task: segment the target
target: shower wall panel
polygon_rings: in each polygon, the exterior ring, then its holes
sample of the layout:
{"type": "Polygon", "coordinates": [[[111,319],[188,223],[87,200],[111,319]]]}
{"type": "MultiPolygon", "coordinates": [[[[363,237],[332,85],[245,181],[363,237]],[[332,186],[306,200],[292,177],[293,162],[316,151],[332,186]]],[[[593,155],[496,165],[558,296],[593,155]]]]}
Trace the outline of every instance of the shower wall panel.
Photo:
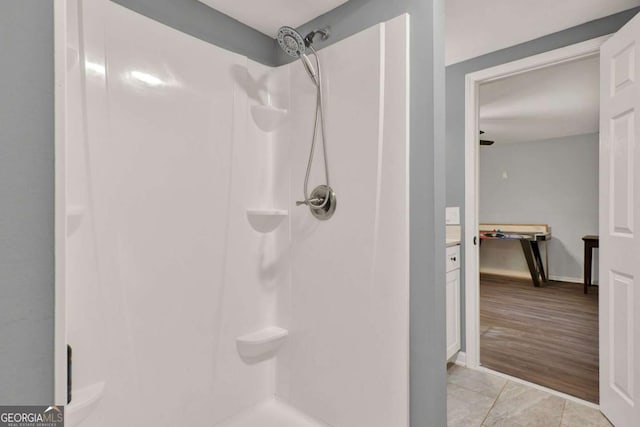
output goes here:
{"type": "Polygon", "coordinates": [[[81,99],[87,118],[78,112],[72,117],[86,124],[86,135],[73,134],[69,146],[70,167],[78,171],[88,170],[88,179],[71,174],[75,184],[86,181],[92,196],[82,199],[93,221],[82,221],[76,236],[69,239],[70,262],[76,270],[84,267],[92,252],[90,239],[72,241],[85,233],[93,233],[100,276],[97,283],[81,283],[90,276],[77,274],[68,276],[68,289],[76,294],[69,300],[68,342],[75,347],[74,391],[87,390],[102,382],[105,387],[98,406],[82,425],[92,427],[122,425],[141,426],[214,424],[271,397],[275,391],[275,360],[249,364],[240,359],[236,347],[236,337],[277,323],[278,285],[286,286],[289,275],[286,254],[289,231],[287,222],[269,235],[255,230],[248,224],[247,209],[268,207],[288,200],[288,176],[270,160],[281,150],[274,142],[281,131],[260,129],[251,118],[251,105],[269,103],[286,108],[288,86],[278,82],[287,78],[287,70],[274,70],[179,32],[107,1],[79,2],[78,14],[83,40],[78,45],[78,56],[84,75],[74,79],[84,85],[81,99]],[[100,310],[90,314],[93,299],[100,298],[100,310]],[[106,353],[101,359],[92,351],[96,346],[106,353]]]}
{"type": "MultiPolygon", "coordinates": [[[[328,155],[331,185],[337,194],[337,211],[329,221],[316,221],[305,207],[292,207],[292,332],[278,375],[288,375],[288,387],[279,388],[279,393],[304,412],[334,427],[383,427],[407,425],[408,389],[409,312],[408,215],[407,42],[408,16],[403,16],[366,30],[321,51],[326,112],[328,155]]],[[[290,63],[292,104],[291,178],[293,198],[301,198],[315,105],[315,90],[301,64],[290,63]]],[[[321,149],[316,154],[310,189],[324,182],[321,149]]]]}
{"type": "MultiPolygon", "coordinates": [[[[82,427],[215,425],[250,425],[358,427],[406,427],[408,420],[408,149],[407,104],[408,18],[403,16],[365,31],[321,51],[325,92],[328,152],[331,184],[338,194],[338,209],[331,221],[317,222],[305,207],[297,207],[310,148],[316,92],[299,61],[279,68],[267,67],[179,32],[106,0],[70,0],[69,17],[76,17],[77,35],[69,40],[78,62],[69,61],[70,109],[68,208],[68,342],[74,346],[74,400],[67,410],[70,427],[78,425],[80,412],[88,415],[82,427]],[[290,331],[284,347],[260,361],[241,358],[235,339],[272,325],[290,331]],[[77,410],[84,398],[97,402],[93,410],[77,410]]],[[[322,183],[322,153],[319,145],[310,184],[322,183]]]]}
{"type": "Polygon", "coordinates": [[[107,351],[104,340],[95,338],[105,336],[105,314],[98,271],[95,232],[94,213],[92,209],[92,195],[89,176],[88,151],[84,136],[86,131],[86,111],[84,105],[83,65],[81,59],[82,34],[79,24],[81,10],[77,1],[68,1],[67,6],[67,21],[70,26],[67,35],[67,53],[69,59],[67,65],[67,115],[70,119],[66,125],[67,136],[66,147],[66,212],[65,257],[74,262],[68,262],[62,270],[66,280],[66,311],[67,335],[74,338],[85,335],[88,339],[72,339],[73,352],[83,355],[77,358],[73,364],[73,375],[76,380],[76,390],[95,385],[99,386],[104,380],[105,374],[104,368],[107,351]]]}

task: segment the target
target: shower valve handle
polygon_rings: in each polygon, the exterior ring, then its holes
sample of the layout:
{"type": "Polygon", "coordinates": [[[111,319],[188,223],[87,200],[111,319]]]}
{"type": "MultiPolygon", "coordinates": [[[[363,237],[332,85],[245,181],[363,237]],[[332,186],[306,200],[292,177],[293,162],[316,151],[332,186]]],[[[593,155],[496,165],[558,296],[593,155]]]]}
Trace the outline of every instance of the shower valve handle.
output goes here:
{"type": "Polygon", "coordinates": [[[296,201],[296,206],[305,205],[309,205],[309,203],[320,203],[324,202],[324,199],[317,198],[313,198],[308,200],[302,201],[296,201]]]}

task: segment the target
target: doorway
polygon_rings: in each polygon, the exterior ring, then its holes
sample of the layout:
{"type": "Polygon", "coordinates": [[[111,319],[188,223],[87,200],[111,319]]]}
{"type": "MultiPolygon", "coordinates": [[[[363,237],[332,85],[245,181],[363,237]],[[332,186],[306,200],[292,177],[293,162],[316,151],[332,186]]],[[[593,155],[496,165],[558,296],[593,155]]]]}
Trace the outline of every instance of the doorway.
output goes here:
{"type": "Polygon", "coordinates": [[[479,162],[480,294],[481,365],[594,403],[598,403],[598,288],[592,287],[583,294],[584,235],[598,235],[599,90],[600,74],[599,54],[588,57],[520,74],[480,85],[480,122],[482,131],[479,162]]]}
{"type": "Polygon", "coordinates": [[[640,175],[636,171],[640,169],[640,152],[637,148],[640,132],[640,83],[636,73],[640,66],[640,56],[637,51],[640,44],[640,16],[636,16],[614,34],[481,71],[466,76],[465,135],[466,152],[465,157],[465,223],[464,245],[468,248],[465,262],[466,296],[466,336],[467,366],[480,370],[479,309],[479,262],[477,242],[479,228],[478,221],[478,100],[480,84],[593,55],[600,55],[600,101],[599,182],[599,280],[599,408],[613,424],[619,427],[637,426],[640,422],[640,409],[637,392],[640,388],[640,371],[637,370],[640,338],[640,294],[637,290],[637,279],[640,275],[640,238],[635,229],[640,220],[640,175]]]}
{"type": "MultiPolygon", "coordinates": [[[[466,75],[466,142],[465,165],[466,172],[465,209],[465,232],[464,239],[467,255],[465,260],[466,320],[466,363],[468,367],[493,371],[496,363],[481,359],[481,333],[487,331],[481,329],[480,254],[480,237],[483,230],[479,225],[482,219],[480,213],[480,199],[482,193],[480,187],[480,149],[489,149],[478,146],[478,136],[483,129],[479,114],[481,102],[481,87],[509,79],[517,79],[528,73],[535,72],[539,73],[556,66],[566,67],[576,63],[598,57],[600,47],[608,37],[600,38],[466,75]]],[[[484,288],[504,296],[504,290],[524,293],[520,297],[530,298],[529,291],[534,288],[534,271],[539,274],[539,269],[548,271],[544,244],[539,244],[543,256],[531,257],[533,261],[529,265],[532,277],[527,278],[527,271],[523,271],[523,277],[506,283],[500,278],[486,277],[488,286],[484,288]]],[[[503,373],[556,390],[561,393],[577,396],[583,400],[598,401],[591,396],[574,393],[569,389],[554,386],[553,382],[540,381],[533,376],[518,375],[517,369],[503,373]]],[[[496,180],[508,179],[508,167],[503,170],[493,170],[496,180]]],[[[542,286],[548,286],[549,293],[555,292],[555,284],[542,274],[542,286]]],[[[595,330],[597,335],[597,303],[596,312],[589,321],[596,321],[595,330]]],[[[514,241],[516,249],[522,244],[523,250],[528,243],[514,241]]],[[[482,139],[493,140],[489,129],[482,139]]],[[[532,319],[541,314],[534,311],[528,314],[532,319]]],[[[581,287],[577,285],[572,291],[581,294],[581,287]]],[[[528,161],[533,153],[527,153],[522,161],[528,161]]],[[[588,375],[595,376],[597,389],[597,363],[596,370],[588,375]]],[[[597,356],[597,337],[594,352],[597,356]]],[[[495,340],[494,345],[499,348],[500,343],[495,340]]],[[[504,344],[514,342],[512,337],[504,344]]],[[[530,371],[526,365],[519,368],[530,371]]],[[[560,280],[564,277],[551,277],[560,280]]],[[[523,259],[521,253],[515,254],[523,259]]],[[[533,344],[527,340],[526,345],[533,344]]],[[[564,289],[556,297],[563,294],[564,289]]],[[[503,133],[502,138],[508,139],[503,133]]],[[[490,228],[496,229],[499,225],[490,228]]]]}

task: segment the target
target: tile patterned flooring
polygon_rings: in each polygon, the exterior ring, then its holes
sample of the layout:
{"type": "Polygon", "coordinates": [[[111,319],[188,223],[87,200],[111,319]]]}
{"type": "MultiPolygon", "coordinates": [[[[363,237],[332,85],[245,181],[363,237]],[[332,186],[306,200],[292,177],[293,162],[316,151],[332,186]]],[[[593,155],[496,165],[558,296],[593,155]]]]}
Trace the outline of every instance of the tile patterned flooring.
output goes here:
{"type": "Polygon", "coordinates": [[[454,427],[611,427],[611,425],[599,411],[545,392],[489,374],[453,365],[448,368],[447,402],[448,406],[448,427],[454,427]]]}

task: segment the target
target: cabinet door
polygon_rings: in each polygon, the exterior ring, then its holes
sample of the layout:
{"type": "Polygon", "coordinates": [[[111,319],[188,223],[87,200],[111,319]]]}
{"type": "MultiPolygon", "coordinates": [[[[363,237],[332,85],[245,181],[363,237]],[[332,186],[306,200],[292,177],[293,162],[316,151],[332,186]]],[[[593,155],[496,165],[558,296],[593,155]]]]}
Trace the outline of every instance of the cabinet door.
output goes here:
{"type": "Polygon", "coordinates": [[[446,279],[446,322],[447,352],[446,356],[448,360],[460,350],[460,269],[447,272],[446,279]]]}

